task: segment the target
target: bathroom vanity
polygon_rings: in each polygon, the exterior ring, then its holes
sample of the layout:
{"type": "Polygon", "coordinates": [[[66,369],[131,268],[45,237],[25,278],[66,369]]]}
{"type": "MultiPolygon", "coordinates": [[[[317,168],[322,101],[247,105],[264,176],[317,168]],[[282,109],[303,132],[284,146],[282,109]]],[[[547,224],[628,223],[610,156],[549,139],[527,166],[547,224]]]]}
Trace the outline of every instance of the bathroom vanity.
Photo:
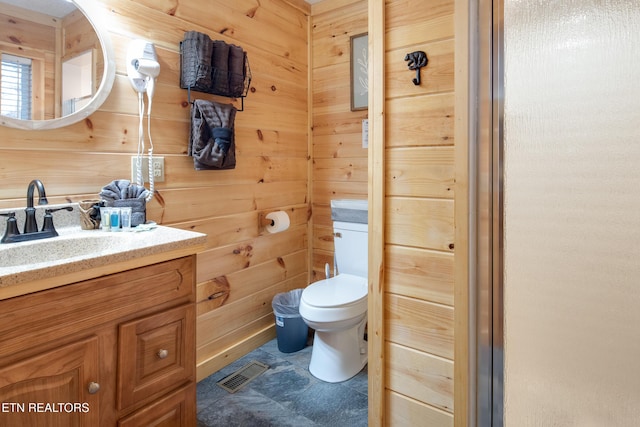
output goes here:
{"type": "MultiPolygon", "coordinates": [[[[60,260],[50,255],[48,260],[26,266],[0,264],[0,425],[85,426],[118,426],[125,427],[154,425],[193,426],[196,422],[195,371],[195,253],[203,248],[206,236],[199,233],[160,227],[148,232],[104,236],[111,240],[104,248],[92,247],[92,254],[75,253],[60,260]]],[[[72,245],[82,245],[82,237],[62,237],[60,244],[77,239],[72,245]]],[[[88,231],[83,236],[100,237],[100,231],[88,231]]],[[[0,248],[7,255],[10,249],[0,248]]]]}

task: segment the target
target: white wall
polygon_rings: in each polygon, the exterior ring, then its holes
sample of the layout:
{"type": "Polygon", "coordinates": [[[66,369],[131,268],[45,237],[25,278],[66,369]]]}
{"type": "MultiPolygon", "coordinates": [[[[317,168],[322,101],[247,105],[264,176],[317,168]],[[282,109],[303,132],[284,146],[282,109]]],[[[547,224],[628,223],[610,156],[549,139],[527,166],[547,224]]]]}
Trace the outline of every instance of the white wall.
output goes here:
{"type": "Polygon", "coordinates": [[[510,427],[535,426],[640,426],[640,2],[592,0],[550,2],[505,0],[505,266],[504,275],[505,351],[505,425],[510,427]]]}

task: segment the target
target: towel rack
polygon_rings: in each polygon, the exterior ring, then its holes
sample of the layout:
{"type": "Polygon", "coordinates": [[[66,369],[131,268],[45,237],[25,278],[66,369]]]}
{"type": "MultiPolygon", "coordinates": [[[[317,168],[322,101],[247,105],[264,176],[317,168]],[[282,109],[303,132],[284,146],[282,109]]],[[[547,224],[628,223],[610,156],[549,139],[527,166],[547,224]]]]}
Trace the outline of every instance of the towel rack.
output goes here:
{"type": "MultiPolygon", "coordinates": [[[[243,95],[239,97],[241,100],[241,108],[237,109],[235,110],[239,112],[245,111],[244,110],[244,99],[247,95],[243,95]]],[[[188,86],[190,87],[185,88],[187,89],[188,97],[188,103],[192,105],[193,105],[193,101],[191,99],[191,91],[192,87],[188,86]]],[[[212,92],[207,92],[200,90],[194,90],[198,92],[209,93],[216,94],[212,92]]],[[[239,98],[237,97],[232,97],[235,98],[239,98]]],[[[250,83],[250,79],[249,77],[249,81],[250,83]]]]}
{"type": "MultiPolygon", "coordinates": [[[[185,47],[186,39],[180,42],[180,87],[188,90],[188,102],[192,105],[191,91],[212,94],[232,98],[241,98],[241,108],[236,111],[244,111],[244,99],[248,93],[252,76],[246,52],[242,51],[244,60],[242,74],[231,71],[221,70],[203,63],[210,59],[205,57],[203,46],[198,45],[199,41],[206,43],[213,42],[206,34],[191,32],[201,37],[197,40],[189,39],[189,45],[185,47]],[[207,82],[202,85],[200,81],[207,82]],[[197,80],[203,75],[203,79],[197,80]]],[[[241,48],[231,45],[237,49],[241,48]]]]}

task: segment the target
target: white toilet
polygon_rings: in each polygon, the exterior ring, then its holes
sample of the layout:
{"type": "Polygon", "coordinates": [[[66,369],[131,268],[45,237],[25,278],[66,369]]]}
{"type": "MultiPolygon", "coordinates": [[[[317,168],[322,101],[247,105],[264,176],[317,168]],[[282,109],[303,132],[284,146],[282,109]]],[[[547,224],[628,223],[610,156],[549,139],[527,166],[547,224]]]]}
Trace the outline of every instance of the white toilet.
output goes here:
{"type": "Polygon", "coordinates": [[[367,278],[368,249],[367,200],[336,200],[331,203],[334,234],[335,260],[338,274],[333,277],[313,283],[302,291],[299,310],[301,317],[308,326],[315,329],[315,333],[309,370],[318,379],[332,383],[344,381],[356,375],[367,363],[367,342],[363,339],[367,322],[367,297],[368,289],[367,278]]]}

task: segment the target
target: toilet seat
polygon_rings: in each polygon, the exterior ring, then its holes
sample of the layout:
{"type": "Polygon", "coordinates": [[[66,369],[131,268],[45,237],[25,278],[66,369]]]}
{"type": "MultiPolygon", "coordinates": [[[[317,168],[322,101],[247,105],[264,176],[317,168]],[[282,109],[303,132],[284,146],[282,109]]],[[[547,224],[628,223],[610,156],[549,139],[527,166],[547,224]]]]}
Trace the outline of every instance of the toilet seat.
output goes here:
{"type": "Polygon", "coordinates": [[[313,283],[303,290],[300,303],[300,313],[303,318],[311,322],[337,322],[352,319],[364,315],[367,310],[367,278],[346,274],[340,274],[331,278],[313,283]]]}
{"type": "Polygon", "coordinates": [[[367,282],[366,278],[361,277],[349,274],[340,274],[331,278],[318,281],[305,288],[302,295],[302,299],[305,299],[307,303],[316,307],[325,307],[329,308],[352,304],[357,302],[362,299],[367,297],[367,282]]]}

